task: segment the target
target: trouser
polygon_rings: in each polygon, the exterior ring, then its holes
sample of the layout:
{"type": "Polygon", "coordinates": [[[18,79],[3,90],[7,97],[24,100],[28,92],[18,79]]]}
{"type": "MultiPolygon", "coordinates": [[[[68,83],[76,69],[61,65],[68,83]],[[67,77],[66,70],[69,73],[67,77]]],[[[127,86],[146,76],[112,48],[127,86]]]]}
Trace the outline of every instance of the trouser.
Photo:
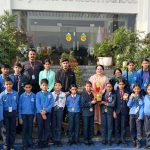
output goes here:
{"type": "Polygon", "coordinates": [[[52,111],[52,137],[55,142],[60,142],[61,140],[61,126],[62,128],[61,124],[62,126],[63,116],[63,108],[59,108],[57,109],[53,108],[52,111]]]}
{"type": "Polygon", "coordinates": [[[14,146],[16,133],[16,112],[15,110],[11,112],[5,111],[4,112],[4,124],[6,131],[6,139],[5,144],[8,148],[8,149],[14,146]]]}
{"type": "Polygon", "coordinates": [[[4,143],[6,143],[6,129],[3,123],[3,120],[1,120],[0,123],[0,133],[4,143]]]}
{"type": "Polygon", "coordinates": [[[78,112],[70,112],[68,113],[68,117],[69,131],[69,141],[72,142],[74,141],[77,142],[79,141],[79,136],[80,122],[80,113],[78,112]]]}
{"type": "Polygon", "coordinates": [[[33,121],[34,115],[21,115],[21,116],[23,120],[23,136],[22,134],[23,138],[22,140],[23,144],[24,145],[31,145],[32,143],[32,137],[33,125],[33,121]]]}
{"type": "Polygon", "coordinates": [[[94,129],[94,116],[83,116],[83,128],[84,140],[87,141],[88,141],[92,140],[94,129]]]}
{"type": "Polygon", "coordinates": [[[136,115],[130,115],[130,130],[131,136],[133,141],[137,140],[140,141],[142,140],[142,120],[138,120],[138,116],[136,115]]]}
{"type": "Polygon", "coordinates": [[[144,96],[146,95],[146,92],[143,88],[141,91],[141,95],[144,96]]]}
{"type": "Polygon", "coordinates": [[[112,114],[104,113],[102,113],[102,139],[105,140],[111,141],[112,136],[113,124],[113,118],[112,114]]]}
{"type": "Polygon", "coordinates": [[[117,118],[115,120],[115,134],[116,140],[120,140],[120,138],[123,142],[125,140],[126,136],[126,127],[127,121],[126,120],[128,116],[121,113],[119,113],[118,115],[117,113],[117,118]]]}
{"type": "Polygon", "coordinates": [[[47,119],[45,120],[43,119],[40,113],[37,113],[37,117],[38,129],[38,144],[40,145],[49,143],[48,142],[50,131],[50,113],[47,113],[46,115],[47,119]]]}
{"type": "Polygon", "coordinates": [[[144,123],[146,136],[146,142],[149,147],[150,145],[150,116],[146,115],[145,114],[144,123]]]}

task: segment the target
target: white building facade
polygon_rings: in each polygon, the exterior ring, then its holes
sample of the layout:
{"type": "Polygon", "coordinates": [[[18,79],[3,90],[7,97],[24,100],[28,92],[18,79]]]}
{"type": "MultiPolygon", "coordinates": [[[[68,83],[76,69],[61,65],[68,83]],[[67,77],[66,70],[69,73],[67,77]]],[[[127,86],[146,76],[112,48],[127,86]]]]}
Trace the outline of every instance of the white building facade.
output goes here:
{"type": "Polygon", "coordinates": [[[95,43],[100,41],[106,37],[112,34],[113,31],[122,26],[124,26],[131,30],[138,30],[142,32],[146,33],[150,32],[150,0],[0,0],[0,15],[2,15],[5,10],[11,11],[17,15],[17,20],[16,25],[27,32],[31,42],[36,47],[42,46],[53,47],[58,50],[65,49],[75,49],[79,50],[81,48],[90,51],[93,49],[95,43]]]}

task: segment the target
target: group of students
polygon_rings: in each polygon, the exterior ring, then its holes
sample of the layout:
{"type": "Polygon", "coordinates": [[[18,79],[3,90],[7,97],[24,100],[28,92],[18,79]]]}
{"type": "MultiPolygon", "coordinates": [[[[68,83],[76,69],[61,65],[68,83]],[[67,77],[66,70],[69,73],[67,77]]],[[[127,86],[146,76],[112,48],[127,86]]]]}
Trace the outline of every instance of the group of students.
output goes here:
{"type": "MultiPolygon", "coordinates": [[[[1,88],[2,91],[0,95],[0,126],[3,130],[2,135],[4,143],[4,149],[9,150],[13,150],[16,136],[16,120],[19,120],[19,124],[23,124],[22,139],[23,149],[27,149],[29,147],[33,147],[32,135],[33,123],[37,121],[38,129],[38,147],[40,148],[47,147],[51,131],[52,133],[52,139],[55,145],[61,146],[61,135],[63,116],[64,108],[67,107],[68,117],[69,145],[80,143],[80,129],[81,123],[80,116],[82,116],[83,128],[84,143],[91,146],[94,142],[92,141],[94,125],[94,105],[98,102],[101,109],[102,115],[102,128],[101,126],[102,143],[112,145],[113,122],[115,122],[115,133],[116,143],[126,143],[126,130],[128,117],[130,114],[130,129],[133,145],[139,148],[141,147],[143,121],[144,119],[145,130],[147,143],[145,148],[150,150],[150,82],[149,59],[142,59],[142,67],[139,71],[135,71],[133,61],[129,61],[127,65],[127,70],[123,72],[122,77],[108,82],[105,87],[105,92],[103,93],[101,101],[97,102],[95,96],[92,91],[92,83],[89,81],[86,82],[82,93],[79,95],[77,87],[74,83],[70,87],[70,92],[67,96],[62,90],[62,85],[61,81],[57,80],[54,83],[54,87],[52,92],[49,91],[49,84],[47,79],[40,79],[40,85],[41,91],[37,92],[36,94],[32,92],[32,85],[23,74],[20,79],[22,81],[23,85],[20,93],[16,92],[15,87],[18,86],[14,84],[14,76],[9,74],[9,68],[6,64],[1,67],[2,75],[7,78],[0,78],[1,88]]],[[[14,75],[21,71],[21,63],[15,63],[14,68],[14,75]]]]}

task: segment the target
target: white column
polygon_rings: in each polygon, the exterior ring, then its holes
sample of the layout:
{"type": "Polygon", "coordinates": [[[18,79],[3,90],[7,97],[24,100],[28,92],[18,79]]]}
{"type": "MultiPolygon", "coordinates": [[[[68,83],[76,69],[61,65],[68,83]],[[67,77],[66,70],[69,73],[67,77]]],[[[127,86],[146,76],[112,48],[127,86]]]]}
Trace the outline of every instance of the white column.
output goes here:
{"type": "Polygon", "coordinates": [[[137,22],[137,27],[136,25],[137,30],[138,30],[145,33],[146,34],[150,32],[150,0],[138,0],[138,7],[137,22]]]}
{"type": "Polygon", "coordinates": [[[0,0],[0,16],[4,14],[4,10],[12,12],[11,11],[11,4],[12,0],[0,0]]]}

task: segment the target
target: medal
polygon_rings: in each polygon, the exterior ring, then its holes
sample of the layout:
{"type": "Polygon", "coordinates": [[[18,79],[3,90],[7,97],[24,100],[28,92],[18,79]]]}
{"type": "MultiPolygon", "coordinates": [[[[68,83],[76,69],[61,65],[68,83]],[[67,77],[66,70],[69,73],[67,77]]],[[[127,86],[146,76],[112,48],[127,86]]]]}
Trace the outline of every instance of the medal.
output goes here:
{"type": "Polygon", "coordinates": [[[104,112],[108,113],[106,112],[108,111],[106,107],[104,111],[104,112]]]}
{"type": "Polygon", "coordinates": [[[93,108],[88,109],[91,111],[89,112],[93,112],[93,108]]]}
{"type": "Polygon", "coordinates": [[[145,88],[147,85],[148,84],[144,84],[145,88]]]}
{"type": "Polygon", "coordinates": [[[72,112],[76,111],[75,110],[74,106],[73,108],[72,106],[72,112]]]}

